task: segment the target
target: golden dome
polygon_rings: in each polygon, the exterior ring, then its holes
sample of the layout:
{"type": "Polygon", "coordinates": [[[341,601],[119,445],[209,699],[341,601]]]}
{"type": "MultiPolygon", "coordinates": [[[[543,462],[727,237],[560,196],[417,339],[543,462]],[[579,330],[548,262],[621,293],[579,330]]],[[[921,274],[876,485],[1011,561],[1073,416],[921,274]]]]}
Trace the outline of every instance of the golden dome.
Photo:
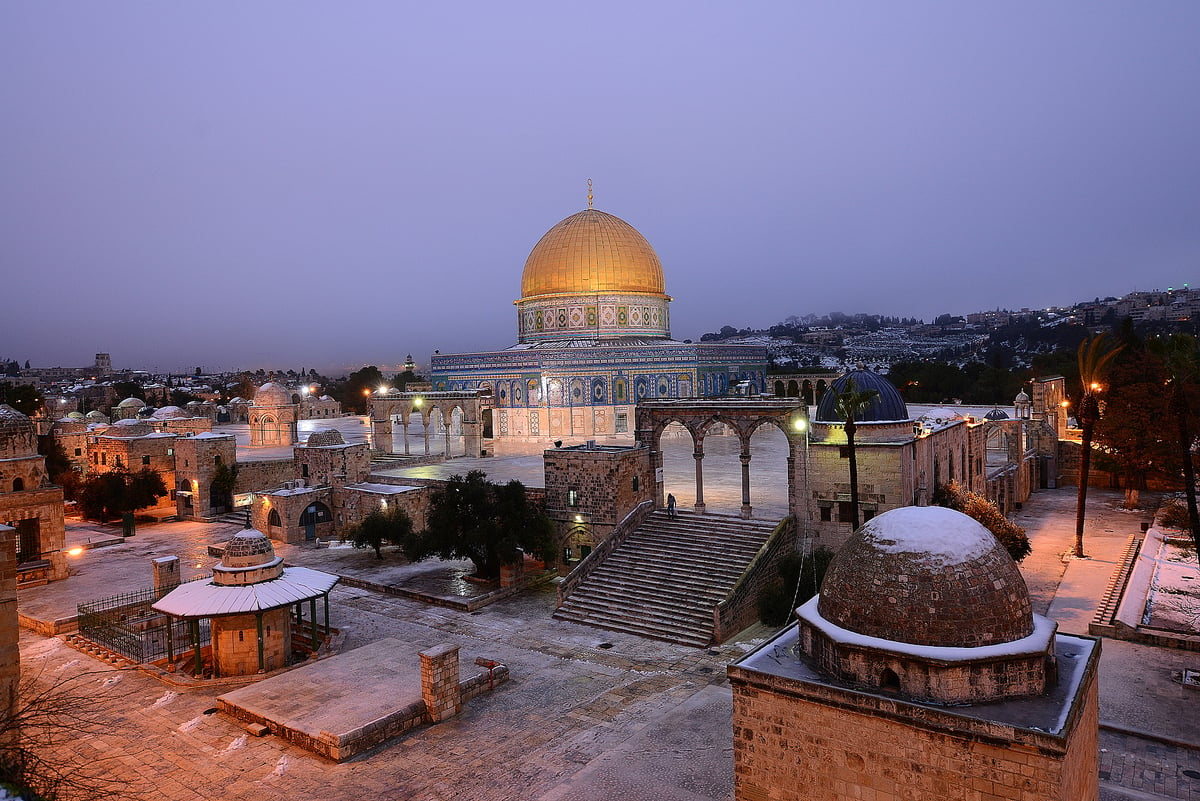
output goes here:
{"type": "Polygon", "coordinates": [[[522,278],[522,298],[553,294],[574,294],[604,292],[665,294],[665,283],[661,262],[647,240],[634,227],[617,217],[591,208],[563,219],[548,231],[533,248],[526,262],[522,278]]]}

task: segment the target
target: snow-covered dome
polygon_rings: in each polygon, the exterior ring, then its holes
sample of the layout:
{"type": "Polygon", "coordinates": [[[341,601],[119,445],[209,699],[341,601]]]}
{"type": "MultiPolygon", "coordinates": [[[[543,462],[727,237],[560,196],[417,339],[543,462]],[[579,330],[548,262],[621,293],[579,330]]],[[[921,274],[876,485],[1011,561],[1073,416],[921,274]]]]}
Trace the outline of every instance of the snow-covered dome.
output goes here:
{"type": "Polygon", "coordinates": [[[72,411],[67,414],[66,417],[73,420],[81,421],[85,419],[85,415],[83,413],[76,411],[72,411]]]}
{"type": "Polygon", "coordinates": [[[190,416],[184,410],[177,406],[169,405],[156,410],[152,415],[153,418],[160,420],[186,418],[190,416]]]}
{"type": "Polygon", "coordinates": [[[273,382],[268,382],[259,387],[255,394],[253,402],[254,406],[281,406],[292,405],[291,393],[287,388],[280,384],[273,382]]]}
{"type": "Polygon", "coordinates": [[[134,418],[116,420],[105,432],[105,436],[124,438],[129,438],[143,436],[154,432],[154,430],[151,425],[142,420],[134,418]]]}
{"type": "Polygon", "coordinates": [[[109,418],[101,412],[97,410],[89,411],[85,416],[89,422],[103,423],[107,424],[109,422],[109,418]]]}
{"type": "Polygon", "coordinates": [[[252,584],[277,578],[283,574],[283,560],[275,554],[271,540],[261,531],[251,528],[240,530],[226,545],[221,560],[213,569],[213,582],[219,585],[239,585],[252,584]]]}
{"type": "Polygon", "coordinates": [[[989,530],[964,513],[941,507],[905,507],[885,512],[863,525],[847,542],[829,566],[820,593],[819,612],[825,620],[859,634],[918,645],[949,647],[975,647],[1015,641],[1033,633],[1032,609],[1028,590],[1013,559],[989,530]]]}
{"type": "Polygon", "coordinates": [[[1023,390],[1021,390],[1014,399],[1014,405],[1023,404],[1027,404],[1031,402],[1030,396],[1023,390]]]}
{"type": "Polygon", "coordinates": [[[6,404],[0,404],[0,458],[21,458],[37,455],[37,441],[36,428],[30,418],[6,404]]]}
{"type": "Polygon", "coordinates": [[[235,404],[242,404],[247,403],[246,399],[238,396],[231,399],[229,403],[232,405],[235,404]]]}
{"type": "Polygon", "coordinates": [[[118,403],[116,407],[124,409],[140,409],[146,406],[146,403],[142,400],[135,397],[128,397],[118,403]]]}

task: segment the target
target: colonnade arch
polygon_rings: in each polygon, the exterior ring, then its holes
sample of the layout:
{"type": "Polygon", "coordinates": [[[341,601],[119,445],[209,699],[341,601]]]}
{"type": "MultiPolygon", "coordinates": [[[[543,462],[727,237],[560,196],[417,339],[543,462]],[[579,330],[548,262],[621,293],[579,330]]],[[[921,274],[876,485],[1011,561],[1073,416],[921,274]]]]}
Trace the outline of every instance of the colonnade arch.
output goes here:
{"type": "Polygon", "coordinates": [[[457,420],[461,426],[465,456],[479,456],[485,451],[491,434],[490,427],[492,396],[488,391],[466,392],[424,392],[394,393],[371,397],[370,412],[376,450],[400,452],[395,441],[395,428],[398,423],[402,431],[401,446],[405,455],[412,455],[408,432],[409,426],[415,416],[424,423],[423,448],[424,454],[430,454],[430,421],[435,416],[440,417],[442,433],[445,438],[445,455],[449,458],[451,454],[450,438],[453,421],[457,420]]]}
{"type": "Polygon", "coordinates": [[[641,401],[636,408],[636,439],[650,449],[657,506],[664,506],[662,434],[670,424],[677,423],[690,433],[694,447],[696,499],[695,510],[704,513],[704,440],[714,426],[723,424],[737,437],[742,484],[741,515],[749,518],[752,514],[750,468],[752,457],[751,440],[755,432],[764,426],[771,426],[782,432],[788,442],[787,471],[788,514],[801,516],[807,510],[803,496],[806,473],[805,449],[807,444],[808,410],[802,399],[770,399],[760,398],[720,398],[641,401]]]}

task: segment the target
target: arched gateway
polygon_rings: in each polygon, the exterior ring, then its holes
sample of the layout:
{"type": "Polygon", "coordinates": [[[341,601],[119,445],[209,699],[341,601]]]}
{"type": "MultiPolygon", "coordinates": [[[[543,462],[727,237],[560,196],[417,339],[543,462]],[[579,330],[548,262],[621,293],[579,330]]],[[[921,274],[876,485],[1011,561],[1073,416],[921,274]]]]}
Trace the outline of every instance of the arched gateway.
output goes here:
{"type": "Polygon", "coordinates": [[[800,398],[721,398],[665,400],[642,400],[636,407],[636,440],[650,449],[651,465],[654,470],[656,505],[663,506],[663,456],[660,446],[660,439],[664,429],[671,423],[678,423],[688,430],[693,439],[696,476],[696,511],[704,512],[703,479],[704,438],[713,425],[723,424],[739,438],[742,485],[742,517],[750,517],[752,512],[750,479],[751,439],[755,431],[762,426],[774,426],[783,432],[789,443],[787,463],[788,513],[803,521],[808,518],[805,504],[806,462],[804,451],[807,441],[808,407],[800,398]]]}
{"type": "Polygon", "coordinates": [[[445,438],[445,454],[449,459],[450,451],[451,424],[457,411],[464,440],[464,455],[473,457],[485,455],[493,439],[492,422],[492,398],[489,393],[480,391],[457,392],[392,392],[371,397],[369,403],[376,449],[388,452],[402,452],[406,455],[410,454],[408,430],[412,418],[419,417],[424,423],[423,450],[426,455],[430,452],[430,420],[435,409],[442,423],[442,433],[445,438]],[[397,443],[394,438],[395,427],[401,428],[401,442],[397,443]]]}

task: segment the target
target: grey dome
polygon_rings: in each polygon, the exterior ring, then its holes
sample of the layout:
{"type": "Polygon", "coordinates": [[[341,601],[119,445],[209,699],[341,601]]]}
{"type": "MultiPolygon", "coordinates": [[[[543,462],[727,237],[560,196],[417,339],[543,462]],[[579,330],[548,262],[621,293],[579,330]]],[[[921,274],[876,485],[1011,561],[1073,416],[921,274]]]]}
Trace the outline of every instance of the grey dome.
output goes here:
{"type": "Polygon", "coordinates": [[[906,403],[893,385],[877,373],[863,369],[855,369],[836,378],[822,396],[814,420],[818,422],[829,423],[845,422],[836,412],[835,390],[839,392],[844,390],[848,382],[853,381],[854,391],[875,390],[878,394],[870,403],[865,410],[854,417],[857,422],[881,422],[904,421],[909,419],[906,403]]]}

